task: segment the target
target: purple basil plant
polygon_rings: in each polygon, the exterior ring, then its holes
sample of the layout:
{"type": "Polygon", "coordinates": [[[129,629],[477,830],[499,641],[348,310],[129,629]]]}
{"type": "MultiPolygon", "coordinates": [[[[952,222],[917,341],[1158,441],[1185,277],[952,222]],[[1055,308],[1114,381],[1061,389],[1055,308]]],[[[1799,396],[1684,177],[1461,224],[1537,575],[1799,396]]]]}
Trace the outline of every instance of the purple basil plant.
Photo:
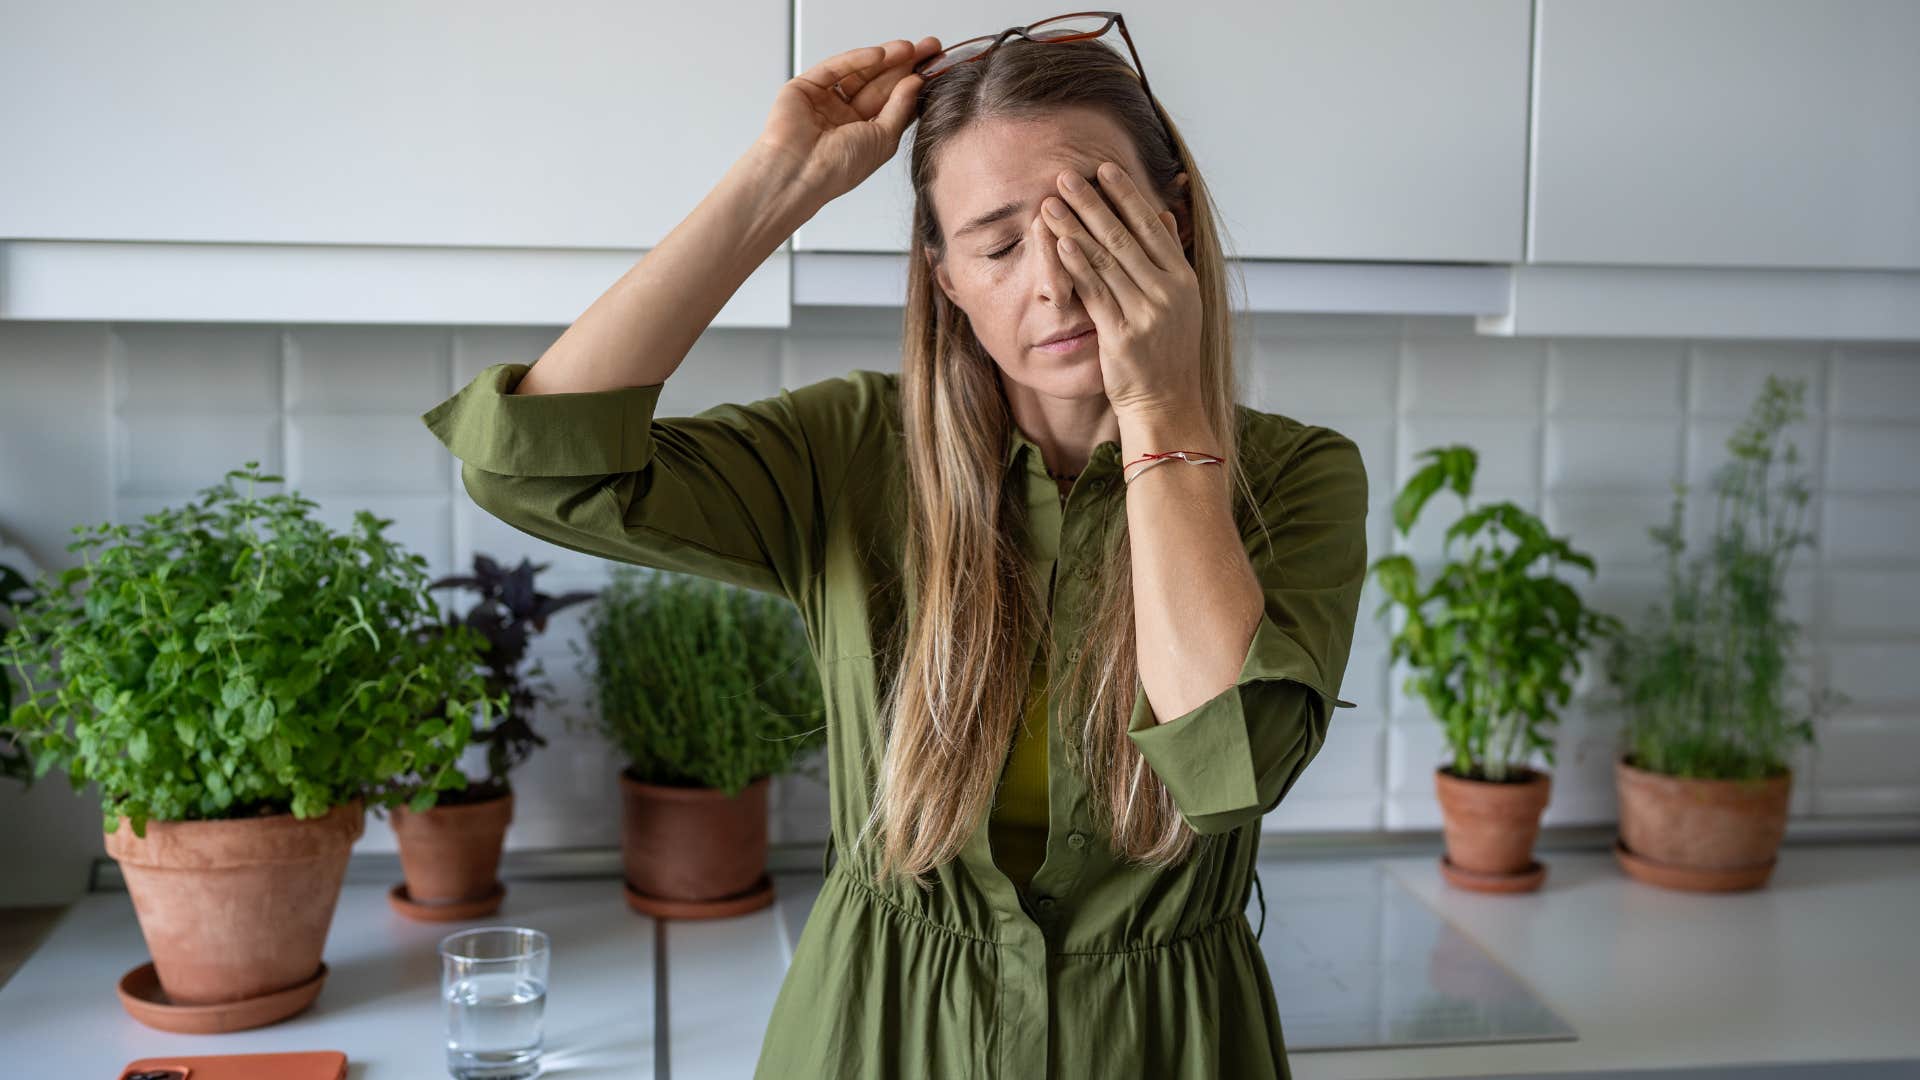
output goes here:
{"type": "Polygon", "coordinates": [[[552,699],[550,684],[537,678],[545,673],[537,660],[522,672],[530,637],[545,630],[549,618],[559,611],[597,597],[597,591],[575,591],[556,596],[536,591],[533,578],[550,564],[533,564],[525,558],[510,571],[485,554],[474,554],[472,575],[451,575],[432,582],[430,588],[464,588],[476,592],[480,599],[458,620],[480,633],[488,642],[483,661],[487,669],[487,692],[491,695],[507,694],[508,707],[493,727],[474,730],[473,742],[487,746],[488,777],[482,782],[470,782],[466,790],[442,792],[441,804],[482,801],[508,792],[507,773],[547,742],[529,723],[536,704],[552,699]]]}

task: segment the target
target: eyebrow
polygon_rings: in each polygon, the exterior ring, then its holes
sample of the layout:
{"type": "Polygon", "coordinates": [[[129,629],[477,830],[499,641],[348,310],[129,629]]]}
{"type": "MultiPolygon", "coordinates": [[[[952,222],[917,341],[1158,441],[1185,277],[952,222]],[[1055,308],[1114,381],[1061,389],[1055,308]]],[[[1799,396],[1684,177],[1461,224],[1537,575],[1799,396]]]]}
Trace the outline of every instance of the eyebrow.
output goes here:
{"type": "Polygon", "coordinates": [[[955,239],[970,232],[986,227],[1014,215],[1025,207],[1025,202],[1014,201],[1004,204],[974,218],[956,231],[953,235],[955,239]]]}
{"type": "MultiPolygon", "coordinates": [[[[966,234],[999,222],[1023,210],[1028,204],[1022,201],[1012,201],[1004,204],[974,218],[953,233],[954,240],[966,234]]],[[[1100,191],[1101,186],[1097,175],[1089,175],[1090,170],[1083,172],[1080,166],[1075,166],[1076,170],[1087,177],[1093,190],[1100,191]]]]}

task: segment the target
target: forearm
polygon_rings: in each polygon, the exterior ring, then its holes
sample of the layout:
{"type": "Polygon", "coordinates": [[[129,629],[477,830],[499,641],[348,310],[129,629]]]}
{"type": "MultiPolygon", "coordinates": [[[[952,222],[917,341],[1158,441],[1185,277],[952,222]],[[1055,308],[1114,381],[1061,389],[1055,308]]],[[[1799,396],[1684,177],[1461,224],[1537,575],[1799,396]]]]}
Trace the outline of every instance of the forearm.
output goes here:
{"type": "MultiPolygon", "coordinates": [[[[1179,718],[1236,683],[1265,606],[1262,589],[1233,522],[1226,465],[1201,465],[1174,459],[1145,470],[1127,488],[1127,512],[1133,574],[1138,663],[1144,691],[1159,724],[1179,718]]],[[[1223,450],[1203,416],[1121,416],[1121,461],[1131,463],[1146,453],[1181,449],[1220,454],[1223,450]]]]}
{"type": "Polygon", "coordinates": [[[665,383],[740,285],[819,208],[791,179],[790,168],[755,145],[738,158],[696,208],[574,321],[515,386],[514,393],[530,394],[592,391],[665,383]]]}

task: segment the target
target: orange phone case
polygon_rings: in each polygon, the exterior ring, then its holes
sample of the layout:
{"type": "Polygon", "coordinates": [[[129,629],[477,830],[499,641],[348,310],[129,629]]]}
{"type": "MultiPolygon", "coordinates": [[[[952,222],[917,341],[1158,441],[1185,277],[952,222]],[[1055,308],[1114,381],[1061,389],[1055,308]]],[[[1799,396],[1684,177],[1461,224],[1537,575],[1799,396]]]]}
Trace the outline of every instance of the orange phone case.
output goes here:
{"type": "Polygon", "coordinates": [[[347,1070],[347,1057],[340,1051],[313,1051],[307,1052],[212,1055],[183,1055],[140,1059],[126,1066],[117,1080],[344,1080],[347,1070]]]}

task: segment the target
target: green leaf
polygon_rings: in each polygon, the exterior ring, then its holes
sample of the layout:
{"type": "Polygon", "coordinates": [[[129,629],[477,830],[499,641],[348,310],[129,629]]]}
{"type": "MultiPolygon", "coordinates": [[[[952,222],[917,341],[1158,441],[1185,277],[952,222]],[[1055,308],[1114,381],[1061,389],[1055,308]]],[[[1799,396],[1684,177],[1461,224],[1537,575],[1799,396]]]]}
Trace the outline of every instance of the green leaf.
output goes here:
{"type": "Polygon", "coordinates": [[[230,710],[239,710],[252,695],[252,686],[243,676],[224,683],[221,690],[221,705],[230,710]]]}

